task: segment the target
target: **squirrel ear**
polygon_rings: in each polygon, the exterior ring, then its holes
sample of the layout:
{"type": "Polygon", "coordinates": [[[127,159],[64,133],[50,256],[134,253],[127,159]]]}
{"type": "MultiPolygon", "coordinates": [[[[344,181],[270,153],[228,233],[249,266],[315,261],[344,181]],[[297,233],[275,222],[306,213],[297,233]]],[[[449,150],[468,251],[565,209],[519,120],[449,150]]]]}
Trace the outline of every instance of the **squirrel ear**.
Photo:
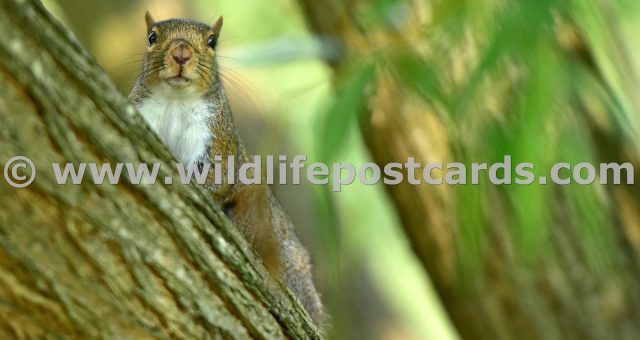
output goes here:
{"type": "Polygon", "coordinates": [[[219,18],[212,27],[213,32],[216,37],[219,36],[223,23],[223,18],[221,15],[219,18]]]}
{"type": "Polygon", "coordinates": [[[145,15],[145,19],[147,26],[147,31],[149,32],[153,26],[154,26],[156,22],[148,11],[147,11],[145,15]]]}

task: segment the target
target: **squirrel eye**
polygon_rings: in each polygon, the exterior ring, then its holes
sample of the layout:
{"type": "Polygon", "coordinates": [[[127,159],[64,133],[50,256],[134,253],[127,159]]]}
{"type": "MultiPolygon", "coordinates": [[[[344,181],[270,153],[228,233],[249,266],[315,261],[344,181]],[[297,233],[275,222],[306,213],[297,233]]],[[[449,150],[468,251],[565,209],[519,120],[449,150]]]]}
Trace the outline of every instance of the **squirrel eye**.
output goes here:
{"type": "Polygon", "coordinates": [[[156,32],[151,32],[148,38],[149,43],[149,47],[150,46],[156,43],[158,38],[156,32]]]}
{"type": "Polygon", "coordinates": [[[210,36],[207,43],[209,47],[213,48],[212,49],[216,47],[217,43],[217,40],[215,36],[213,35],[211,36],[210,36]]]}

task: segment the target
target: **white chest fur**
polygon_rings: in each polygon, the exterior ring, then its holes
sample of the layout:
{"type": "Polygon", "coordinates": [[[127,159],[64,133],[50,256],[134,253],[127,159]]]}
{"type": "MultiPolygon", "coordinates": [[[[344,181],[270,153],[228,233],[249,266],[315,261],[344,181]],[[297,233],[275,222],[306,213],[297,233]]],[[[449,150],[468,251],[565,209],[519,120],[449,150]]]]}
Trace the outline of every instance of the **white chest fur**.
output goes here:
{"type": "Polygon", "coordinates": [[[210,123],[215,111],[211,104],[204,100],[199,96],[185,96],[165,95],[165,93],[155,93],[138,104],[138,110],[171,151],[178,161],[186,165],[194,163],[205,153],[213,137],[210,130],[210,123]]]}

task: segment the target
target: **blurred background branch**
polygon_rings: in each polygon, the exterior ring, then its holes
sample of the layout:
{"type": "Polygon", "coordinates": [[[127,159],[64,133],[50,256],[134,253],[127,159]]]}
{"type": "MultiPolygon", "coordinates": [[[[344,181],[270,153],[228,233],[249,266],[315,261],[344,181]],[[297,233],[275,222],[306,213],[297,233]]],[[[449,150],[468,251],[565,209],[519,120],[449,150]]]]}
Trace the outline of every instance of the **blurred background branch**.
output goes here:
{"type": "MultiPolygon", "coordinates": [[[[374,64],[376,74],[356,92],[361,98],[360,129],[373,159],[381,165],[414,157],[420,162],[497,162],[509,154],[518,162],[531,162],[544,169],[557,162],[630,162],[637,165],[638,128],[637,63],[629,52],[635,47],[623,34],[620,17],[636,18],[637,7],[630,2],[580,1],[471,2],[467,1],[406,1],[394,0],[334,2],[299,0],[311,28],[319,35],[339,41],[344,48],[342,61],[331,62],[337,89],[360,75],[356,65],[374,64]]],[[[465,339],[632,339],[639,331],[636,321],[640,312],[637,233],[640,229],[636,213],[638,190],[632,186],[486,186],[435,187],[404,185],[387,187],[413,248],[426,268],[458,333],[465,339]]]]}

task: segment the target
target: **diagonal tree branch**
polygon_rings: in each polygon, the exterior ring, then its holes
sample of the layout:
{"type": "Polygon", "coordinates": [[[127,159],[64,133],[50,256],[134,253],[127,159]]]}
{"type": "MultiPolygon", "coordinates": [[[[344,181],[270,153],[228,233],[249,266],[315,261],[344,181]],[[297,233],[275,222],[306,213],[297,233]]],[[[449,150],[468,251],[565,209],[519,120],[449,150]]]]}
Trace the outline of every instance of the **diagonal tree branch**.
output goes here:
{"type": "Polygon", "coordinates": [[[51,163],[112,163],[121,162],[162,164],[158,178],[177,177],[173,159],[91,57],[67,30],[50,16],[37,0],[7,0],[0,3],[0,27],[5,38],[0,40],[0,123],[0,158],[4,162],[17,154],[29,157],[36,165],[37,179],[29,188],[16,189],[0,181],[0,338],[42,337],[115,338],[321,338],[316,328],[290,292],[272,280],[252,251],[202,189],[194,185],[133,185],[125,183],[114,185],[56,184],[51,163]]]}

